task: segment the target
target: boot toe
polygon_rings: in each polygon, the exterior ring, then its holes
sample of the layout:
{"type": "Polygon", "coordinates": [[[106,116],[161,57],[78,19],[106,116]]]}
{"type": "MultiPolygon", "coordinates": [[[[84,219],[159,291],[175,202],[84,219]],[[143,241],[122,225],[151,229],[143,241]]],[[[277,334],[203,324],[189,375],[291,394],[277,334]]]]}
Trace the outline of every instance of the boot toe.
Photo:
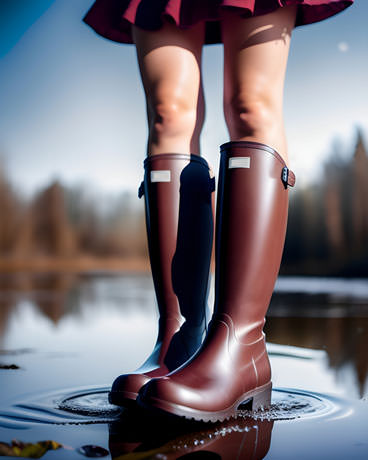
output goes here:
{"type": "Polygon", "coordinates": [[[159,378],[155,378],[151,380],[140,389],[137,401],[139,404],[147,408],[155,408],[178,415],[182,415],[180,410],[176,410],[179,408],[188,408],[196,407],[200,401],[200,393],[189,387],[180,384],[167,377],[163,377],[159,378]]]}
{"type": "Polygon", "coordinates": [[[126,407],[134,404],[140,389],[143,386],[148,382],[149,382],[150,378],[144,374],[123,374],[116,378],[112,385],[111,389],[108,396],[110,403],[115,405],[122,406],[126,407]]]}

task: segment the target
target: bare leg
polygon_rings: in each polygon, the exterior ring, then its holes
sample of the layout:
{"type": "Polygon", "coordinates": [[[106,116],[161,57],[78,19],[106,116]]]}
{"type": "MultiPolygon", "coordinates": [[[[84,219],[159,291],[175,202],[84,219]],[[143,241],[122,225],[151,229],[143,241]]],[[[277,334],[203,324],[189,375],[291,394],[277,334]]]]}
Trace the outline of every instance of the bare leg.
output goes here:
{"type": "Polygon", "coordinates": [[[146,95],[149,130],[148,149],[148,154],[173,153],[199,154],[199,137],[204,117],[204,108],[200,66],[202,47],[204,39],[204,24],[199,24],[189,30],[183,30],[170,23],[166,23],[159,31],[145,31],[136,27],[133,28],[133,35],[136,46],[142,80],[146,95]]]}
{"type": "Polygon", "coordinates": [[[204,117],[203,96],[201,88],[200,59],[204,36],[204,25],[200,24],[190,30],[182,31],[172,24],[166,24],[157,32],[149,32],[134,28],[133,33],[146,96],[149,128],[148,157],[145,161],[145,176],[142,189],[145,199],[147,234],[151,268],[160,317],[157,341],[154,350],[141,368],[135,374],[123,374],[116,378],[109,394],[109,401],[119,405],[131,404],[137,396],[139,389],[153,377],[163,376],[189,359],[199,349],[206,327],[206,297],[211,255],[213,228],[212,191],[208,165],[205,160],[188,154],[199,154],[199,137],[204,117]]]}
{"type": "Polygon", "coordinates": [[[233,12],[225,11],[222,20],[222,35],[224,46],[224,112],[231,140],[244,140],[260,142],[273,147],[287,162],[287,147],[284,128],[283,115],[283,88],[291,35],[295,20],[296,11],[295,7],[284,7],[273,13],[253,18],[242,18],[233,12]]]}

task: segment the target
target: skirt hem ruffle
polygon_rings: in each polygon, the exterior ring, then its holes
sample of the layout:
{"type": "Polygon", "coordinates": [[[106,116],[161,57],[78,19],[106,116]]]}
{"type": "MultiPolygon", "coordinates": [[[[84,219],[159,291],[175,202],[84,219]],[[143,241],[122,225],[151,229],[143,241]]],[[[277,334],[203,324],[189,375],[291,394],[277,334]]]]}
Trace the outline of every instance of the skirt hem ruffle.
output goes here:
{"type": "Polygon", "coordinates": [[[226,8],[236,11],[243,17],[252,17],[270,13],[280,8],[292,5],[297,5],[296,27],[321,21],[337,14],[353,4],[354,0],[224,0],[218,3],[207,1],[202,2],[197,0],[191,7],[183,8],[180,0],[157,0],[153,8],[152,1],[148,2],[144,0],[96,0],[83,19],[97,34],[105,38],[116,42],[129,44],[133,43],[131,31],[132,24],[143,29],[152,31],[159,30],[165,20],[175,23],[179,28],[188,29],[203,20],[206,24],[205,44],[222,43],[219,16],[222,9],[226,8]]]}

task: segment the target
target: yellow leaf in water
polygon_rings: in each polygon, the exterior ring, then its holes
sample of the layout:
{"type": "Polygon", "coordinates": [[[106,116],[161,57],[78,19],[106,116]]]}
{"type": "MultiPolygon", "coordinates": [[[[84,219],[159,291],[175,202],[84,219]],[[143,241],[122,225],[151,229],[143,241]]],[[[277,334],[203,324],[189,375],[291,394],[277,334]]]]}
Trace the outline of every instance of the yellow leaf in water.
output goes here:
{"type": "Polygon", "coordinates": [[[42,441],[35,443],[24,443],[18,440],[13,440],[11,444],[0,443],[0,456],[9,456],[27,458],[32,458],[37,459],[42,457],[47,451],[51,450],[55,450],[64,446],[52,440],[42,441]]]}

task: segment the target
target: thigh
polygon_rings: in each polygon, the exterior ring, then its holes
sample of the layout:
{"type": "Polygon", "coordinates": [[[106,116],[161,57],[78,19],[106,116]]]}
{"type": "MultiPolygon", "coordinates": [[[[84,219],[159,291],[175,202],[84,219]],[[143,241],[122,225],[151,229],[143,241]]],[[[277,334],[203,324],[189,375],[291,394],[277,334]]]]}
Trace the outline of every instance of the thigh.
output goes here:
{"type": "Polygon", "coordinates": [[[201,83],[201,56],[204,39],[204,23],[200,23],[189,29],[183,30],[170,23],[166,23],[159,31],[146,31],[133,26],[133,37],[136,47],[140,70],[147,101],[148,115],[160,104],[168,104],[179,105],[183,109],[197,109],[201,83]]]}
{"type": "Polygon", "coordinates": [[[290,42],[291,34],[294,27],[296,12],[296,7],[283,7],[272,13],[251,18],[243,18],[233,12],[225,11],[222,18],[222,37],[224,45],[224,103],[229,103],[236,98],[251,104],[253,99],[256,103],[260,100],[281,110],[284,81],[290,42]]]}

